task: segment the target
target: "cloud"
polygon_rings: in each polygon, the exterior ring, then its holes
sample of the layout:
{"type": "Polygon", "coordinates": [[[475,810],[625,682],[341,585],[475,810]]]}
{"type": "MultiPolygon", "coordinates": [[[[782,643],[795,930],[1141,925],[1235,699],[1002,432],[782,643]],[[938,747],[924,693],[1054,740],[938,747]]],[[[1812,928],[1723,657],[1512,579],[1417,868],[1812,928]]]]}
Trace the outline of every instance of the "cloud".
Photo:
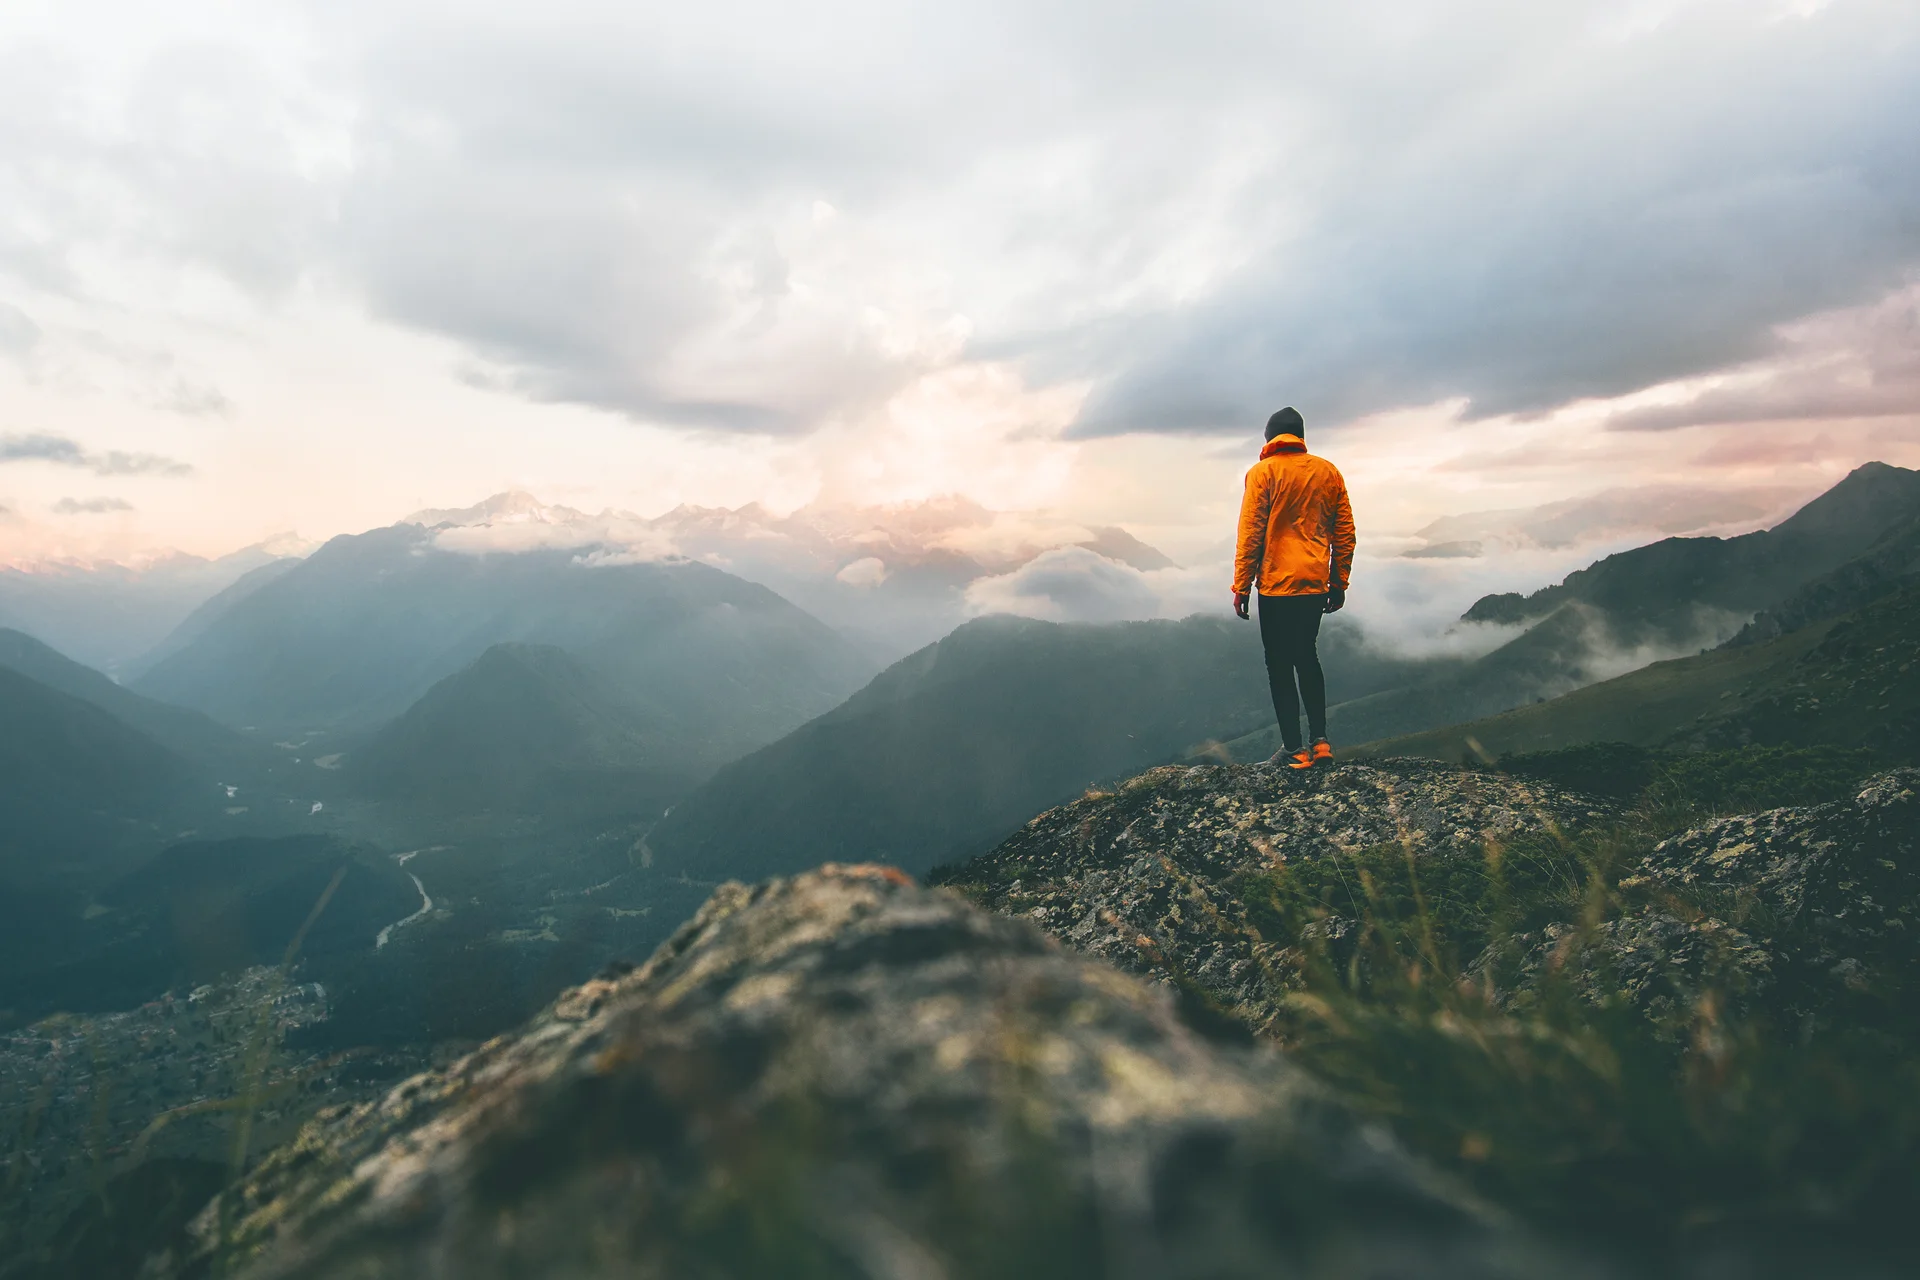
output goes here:
{"type": "Polygon", "coordinates": [[[679,556],[679,550],[671,536],[632,514],[608,511],[592,515],[563,506],[543,504],[527,493],[516,491],[498,494],[471,508],[426,510],[414,513],[403,521],[435,527],[431,543],[436,550],[469,555],[518,554],[538,551],[579,550],[576,563],[593,567],[655,562],[679,556]]]}
{"type": "Polygon", "coordinates": [[[1008,574],[978,579],[966,589],[967,608],[974,614],[1005,613],[1056,621],[1107,622],[1159,616],[1160,600],[1143,573],[1080,547],[1068,547],[1047,552],[1008,574]]]}
{"type": "Polygon", "coordinates": [[[1619,488],[1530,508],[1471,512],[1439,518],[1418,529],[1414,536],[1422,541],[1401,553],[1408,558],[1461,558],[1526,548],[1555,550],[1597,546],[1603,543],[1650,541],[1667,536],[1746,531],[1785,517],[1805,495],[1797,489],[1774,486],[1724,489],[1698,485],[1656,484],[1619,488]]]}
{"type": "MultiPolygon", "coordinates": [[[[221,448],[217,502],[144,508],[143,534],[210,548],[286,521],[340,530],[514,482],[544,487],[586,508],[880,502],[959,491],[989,507],[1055,511],[1089,531],[1121,524],[1184,563],[1220,528],[1247,450],[1206,432],[1253,429],[1277,403],[1297,403],[1373,512],[1362,528],[1407,533],[1447,511],[1513,510],[1699,466],[1704,483],[1814,481],[1871,457],[1920,462],[1898,324],[1854,330],[1839,319],[1913,287],[1920,264],[1919,9],[1903,0],[1510,4],[1510,0],[1102,6],[1079,0],[904,6],[837,0],[807,10],[752,0],[685,6],[268,0],[258,5],[77,0],[0,26],[0,297],[0,390],[8,420],[193,458],[221,448]],[[1795,440],[1792,476],[1765,477],[1768,435],[1795,440]],[[1751,429],[1827,412],[1869,416],[1804,431],[1751,429]],[[205,417],[246,412],[245,437],[205,417]]],[[[98,463],[149,474],[165,460],[125,455],[98,463]]]]}
{"type": "Polygon", "coordinates": [[[876,587],[882,584],[887,576],[887,566],[883,560],[869,556],[852,561],[841,568],[834,575],[835,580],[848,585],[858,587],[876,587]]]}
{"type": "Polygon", "coordinates": [[[38,343],[42,333],[40,327],[24,311],[0,300],[0,352],[16,356],[21,356],[38,343]]]}
{"type": "Polygon", "coordinates": [[[1629,23],[1605,0],[1519,7],[1496,0],[1145,7],[1120,20],[1083,0],[907,8],[848,0],[820,12],[751,1],[623,12],[592,4],[378,5],[353,1],[308,10],[293,50],[274,25],[154,54],[107,127],[60,60],[15,58],[30,173],[60,175],[23,193],[38,251],[69,265],[80,245],[105,238],[204,266],[264,297],[318,273],[350,281],[377,314],[460,343],[471,381],[537,400],[575,402],[694,431],[799,435],[853,420],[954,364],[1010,361],[1032,387],[1085,386],[1077,435],[1249,428],[1284,400],[1321,426],[1396,407],[1464,399],[1471,417],[1539,411],[1737,366],[1769,353],[1780,325],[1882,296],[1920,265],[1920,77],[1911,75],[1920,11],[1895,0],[1844,0],[1815,8],[1677,0],[1629,23]]]}
{"type": "Polygon", "coordinates": [[[86,514],[102,514],[114,512],[129,512],[135,510],[132,504],[123,499],[112,497],[98,497],[86,499],[75,499],[71,497],[63,497],[53,504],[52,510],[57,514],[65,515],[86,514]]]}
{"type": "Polygon", "coordinates": [[[45,461],[58,465],[85,466],[85,455],[77,443],[67,438],[45,435],[9,435],[0,438],[0,463],[29,460],[45,461]]]}
{"type": "MultiPolygon", "coordinates": [[[[1218,292],[1124,334],[1118,346],[1135,356],[1090,402],[1082,432],[1253,424],[1279,401],[1298,403],[1325,422],[1396,405],[1466,397],[1474,416],[1540,411],[1576,398],[1608,396],[1753,358],[1769,347],[1774,326],[1827,307],[1869,301],[1895,286],[1920,258],[1920,139],[1898,121],[1920,111],[1920,81],[1911,72],[1920,15],[1887,4],[1836,4],[1805,20],[1770,21],[1756,6],[1684,5],[1649,34],[1625,41],[1599,41],[1581,29],[1598,11],[1583,5],[1539,6],[1534,18],[1480,24],[1469,13],[1405,47],[1425,63],[1406,86],[1379,85],[1380,97],[1332,96],[1326,138],[1352,158],[1331,161],[1301,232],[1218,292]],[[1373,133],[1375,107],[1392,112],[1397,137],[1373,133]]],[[[1392,63],[1371,58],[1357,73],[1371,80],[1392,63]]]]}
{"type": "Polygon", "coordinates": [[[129,476],[150,475],[176,477],[193,474],[193,468],[188,464],[157,454],[113,450],[100,453],[89,452],[71,438],[44,434],[0,436],[0,464],[24,461],[40,461],[55,465],[87,470],[98,476],[129,476]]]}
{"type": "Polygon", "coordinates": [[[154,475],[172,477],[192,475],[194,468],[190,465],[158,454],[109,451],[104,453],[87,455],[83,463],[97,475],[114,476],[154,475]]]}
{"type": "Polygon", "coordinates": [[[1677,389],[1667,402],[1631,407],[1609,417],[1607,426],[1619,431],[1658,431],[1713,424],[1761,424],[1796,421],[1920,416],[1920,282],[1893,292],[1873,306],[1828,312],[1777,328],[1768,357],[1677,389]]]}

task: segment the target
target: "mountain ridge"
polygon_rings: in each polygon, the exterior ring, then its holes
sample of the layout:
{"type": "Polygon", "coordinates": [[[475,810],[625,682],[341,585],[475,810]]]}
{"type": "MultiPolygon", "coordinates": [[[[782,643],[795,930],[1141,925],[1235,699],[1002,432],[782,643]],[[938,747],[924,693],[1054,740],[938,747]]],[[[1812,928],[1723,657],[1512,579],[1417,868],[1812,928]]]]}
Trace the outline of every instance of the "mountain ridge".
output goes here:
{"type": "Polygon", "coordinates": [[[211,764],[238,764],[250,754],[250,746],[237,734],[200,713],[139,695],[97,670],[74,661],[34,637],[17,630],[0,628],[0,664],[47,686],[90,703],[177,753],[211,764]]]}
{"type": "Polygon", "coordinates": [[[1706,604],[1734,614],[1749,614],[1775,603],[1800,584],[1859,555],[1893,527],[1920,513],[1920,472],[1869,461],[1772,528],[1734,537],[1672,537],[1614,554],[1530,594],[1508,593],[1483,597],[1467,610],[1462,620],[1513,624],[1543,617],[1568,600],[1580,600],[1656,629],[1669,629],[1672,606],[1706,604]]]}
{"type": "Polygon", "coordinates": [[[438,550],[433,532],[413,524],[335,538],[296,567],[238,601],[201,636],[145,673],[135,688],[206,712],[227,723],[275,733],[362,733],[400,714],[431,687],[501,640],[554,644],[702,734],[688,749],[716,764],[831,706],[871,674],[871,664],[840,636],[768,589],[694,562],[597,560],[584,548],[485,554],[438,550]]]}

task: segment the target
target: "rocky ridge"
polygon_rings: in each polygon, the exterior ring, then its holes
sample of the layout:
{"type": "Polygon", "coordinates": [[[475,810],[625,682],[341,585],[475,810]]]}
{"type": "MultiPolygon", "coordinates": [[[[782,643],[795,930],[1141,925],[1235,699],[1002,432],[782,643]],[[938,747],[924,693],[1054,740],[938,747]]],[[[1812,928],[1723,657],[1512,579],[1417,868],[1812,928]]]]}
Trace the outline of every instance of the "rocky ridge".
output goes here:
{"type": "Polygon", "coordinates": [[[199,1217],[194,1256],[150,1261],[148,1274],[335,1277],[807,1275],[1424,1276],[1535,1274],[1540,1255],[1343,1108],[1269,1046],[1215,1044],[1181,1021],[1165,991],[1066,952],[1029,924],[989,914],[882,867],[832,867],[751,888],[729,883],[640,969],[570,990],[541,1017],[446,1069],[416,1077],[377,1103],[328,1112],[199,1217]]]}
{"type": "Polygon", "coordinates": [[[1533,967],[1566,973],[1593,1000],[1619,993],[1658,1019],[1683,1020],[1709,990],[1800,1023],[1874,1025],[1912,1014],[1899,998],[1920,955],[1920,769],[1902,767],[1870,778],[1851,801],[1722,818],[1659,842],[1620,887],[1631,899],[1630,909],[1588,931],[1568,923],[1547,928],[1533,967]]]}
{"type": "Polygon", "coordinates": [[[1264,937],[1242,894],[1243,879],[1311,860],[1395,846],[1415,857],[1438,850],[1462,850],[1521,834],[1578,830],[1618,819],[1618,811],[1602,800],[1503,774],[1471,773],[1429,761],[1395,760],[1373,764],[1343,764],[1299,774],[1268,765],[1165,767],[1142,774],[1111,793],[1097,793],[1042,814],[989,855],[935,874],[990,910],[1035,922],[1075,949],[1214,1003],[1255,1029],[1267,1027],[1286,994],[1298,986],[1298,958],[1290,938],[1264,937]]]}

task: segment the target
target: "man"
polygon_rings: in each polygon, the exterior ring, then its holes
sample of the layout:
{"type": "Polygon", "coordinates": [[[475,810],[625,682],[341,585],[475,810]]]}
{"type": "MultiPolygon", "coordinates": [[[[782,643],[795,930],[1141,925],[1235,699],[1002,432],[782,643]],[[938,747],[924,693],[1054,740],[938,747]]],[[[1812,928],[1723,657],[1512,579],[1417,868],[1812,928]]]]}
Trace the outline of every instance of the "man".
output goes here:
{"type": "Polygon", "coordinates": [[[1266,425],[1266,445],[1247,477],[1239,523],[1233,590],[1236,615],[1248,620],[1250,594],[1257,589],[1259,622],[1271,693],[1283,745],[1270,762],[1301,770],[1333,761],[1327,736],[1325,681],[1316,652],[1321,616],[1343,608],[1355,546],[1354,523],[1343,477],[1334,464],[1306,452],[1302,416],[1291,406],[1273,414],[1266,425]],[[1303,745],[1299,716],[1301,699],[1305,704],[1311,742],[1303,745]]]}

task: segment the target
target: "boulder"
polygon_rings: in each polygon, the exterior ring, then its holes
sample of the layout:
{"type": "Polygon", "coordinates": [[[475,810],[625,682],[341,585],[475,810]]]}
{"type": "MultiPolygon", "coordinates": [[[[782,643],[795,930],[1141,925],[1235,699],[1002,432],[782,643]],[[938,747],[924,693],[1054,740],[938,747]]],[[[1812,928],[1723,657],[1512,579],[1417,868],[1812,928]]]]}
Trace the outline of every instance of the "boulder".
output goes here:
{"type": "MultiPolygon", "coordinates": [[[[573,988],[534,1021],[445,1069],[414,1077],[377,1103],[327,1112],[201,1214],[190,1255],[151,1263],[150,1275],[238,1274],[253,1280],[637,1276],[1471,1276],[1540,1274],[1544,1259],[1468,1197],[1349,1113],[1270,1046],[1212,1041],[1182,1021],[1165,990],[1067,952],[1031,924],[990,914],[884,867],[832,867],[751,888],[728,883],[642,967],[573,988]]],[[[1329,822],[1340,822],[1338,788],[1328,788],[1329,822]]]]}

